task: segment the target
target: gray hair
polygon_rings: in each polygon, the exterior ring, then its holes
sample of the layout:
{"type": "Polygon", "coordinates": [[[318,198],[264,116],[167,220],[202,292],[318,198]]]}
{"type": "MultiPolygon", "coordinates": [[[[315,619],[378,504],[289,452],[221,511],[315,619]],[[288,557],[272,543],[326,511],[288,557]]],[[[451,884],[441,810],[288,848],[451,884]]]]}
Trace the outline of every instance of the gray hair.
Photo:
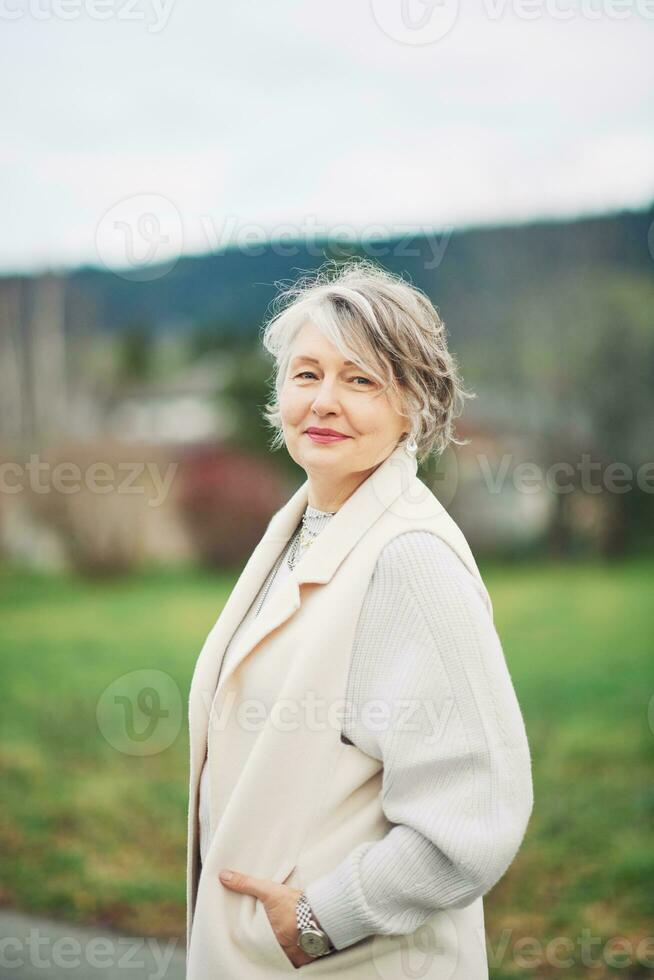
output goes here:
{"type": "Polygon", "coordinates": [[[476,398],[475,394],[465,391],[458,373],[455,357],[448,351],[445,326],[436,308],[424,293],[403,279],[384,270],[367,259],[351,258],[341,265],[331,260],[281,291],[272,303],[272,312],[262,329],[262,344],[275,360],[275,370],[270,402],[264,406],[264,418],[275,432],[270,449],[281,448],[284,444],[279,405],[280,392],[287,373],[292,344],[300,328],[309,319],[348,358],[373,377],[383,388],[393,392],[404,416],[411,421],[411,433],[417,444],[417,457],[419,461],[433,452],[441,454],[449,444],[466,445],[454,437],[454,419],[460,414],[465,398],[476,398]]]}

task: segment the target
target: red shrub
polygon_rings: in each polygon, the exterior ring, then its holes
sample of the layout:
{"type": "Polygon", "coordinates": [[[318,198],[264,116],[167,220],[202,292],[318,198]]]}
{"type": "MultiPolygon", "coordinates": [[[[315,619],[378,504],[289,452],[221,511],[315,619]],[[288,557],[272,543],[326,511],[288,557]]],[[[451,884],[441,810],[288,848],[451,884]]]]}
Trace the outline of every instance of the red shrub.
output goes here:
{"type": "Polygon", "coordinates": [[[180,470],[180,491],[177,499],[181,515],[191,535],[197,554],[204,563],[214,567],[244,563],[260,539],[273,513],[288,500],[291,492],[286,479],[270,464],[258,457],[241,451],[213,446],[191,448],[185,453],[180,470]]]}

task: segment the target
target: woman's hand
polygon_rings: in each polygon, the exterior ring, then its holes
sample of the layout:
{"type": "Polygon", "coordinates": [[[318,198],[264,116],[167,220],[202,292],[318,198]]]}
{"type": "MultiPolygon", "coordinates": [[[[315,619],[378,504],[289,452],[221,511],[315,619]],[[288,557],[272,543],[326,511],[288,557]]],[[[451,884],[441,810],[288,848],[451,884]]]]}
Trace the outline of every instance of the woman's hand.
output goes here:
{"type": "Polygon", "coordinates": [[[302,891],[269,879],[259,878],[233,871],[223,871],[220,875],[221,882],[231,890],[257,898],[262,902],[272,928],[280,945],[293,965],[297,967],[313,962],[315,958],[308,955],[297,944],[298,933],[296,915],[296,903],[302,891]]]}

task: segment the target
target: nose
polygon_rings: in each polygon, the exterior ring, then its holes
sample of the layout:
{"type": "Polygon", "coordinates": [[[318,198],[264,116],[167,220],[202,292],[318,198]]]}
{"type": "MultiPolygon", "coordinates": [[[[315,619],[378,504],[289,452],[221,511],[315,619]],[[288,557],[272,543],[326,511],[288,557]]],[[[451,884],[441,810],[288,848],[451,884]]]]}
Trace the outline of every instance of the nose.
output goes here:
{"type": "Polygon", "coordinates": [[[314,398],[312,405],[313,410],[317,415],[322,416],[326,414],[338,413],[340,407],[337,396],[334,383],[325,377],[319,386],[314,398]]]}

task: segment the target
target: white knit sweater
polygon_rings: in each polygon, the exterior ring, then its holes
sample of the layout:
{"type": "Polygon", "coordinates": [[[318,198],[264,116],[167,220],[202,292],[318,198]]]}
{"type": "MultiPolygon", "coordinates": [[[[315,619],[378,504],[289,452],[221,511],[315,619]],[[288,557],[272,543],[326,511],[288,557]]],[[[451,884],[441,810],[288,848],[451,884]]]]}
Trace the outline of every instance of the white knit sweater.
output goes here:
{"type": "MultiPolygon", "coordinates": [[[[429,531],[408,531],[389,541],[378,557],[357,626],[346,695],[350,712],[342,727],[343,738],[383,763],[382,804],[387,819],[394,825],[382,840],[360,844],[333,870],[303,887],[315,915],[337,949],[342,949],[371,934],[394,934],[414,931],[438,909],[465,906],[486,893],[506,871],[521,844],[533,806],[530,753],[522,717],[484,590],[449,546],[429,531]]],[[[271,584],[269,576],[226,650],[223,666],[232,654],[241,631],[252,621],[267,586],[271,585],[265,600],[291,570],[284,560],[271,584]]],[[[211,840],[206,762],[200,782],[200,856],[203,861],[211,840]]],[[[333,515],[307,507],[309,527],[318,534],[333,515]]]]}

